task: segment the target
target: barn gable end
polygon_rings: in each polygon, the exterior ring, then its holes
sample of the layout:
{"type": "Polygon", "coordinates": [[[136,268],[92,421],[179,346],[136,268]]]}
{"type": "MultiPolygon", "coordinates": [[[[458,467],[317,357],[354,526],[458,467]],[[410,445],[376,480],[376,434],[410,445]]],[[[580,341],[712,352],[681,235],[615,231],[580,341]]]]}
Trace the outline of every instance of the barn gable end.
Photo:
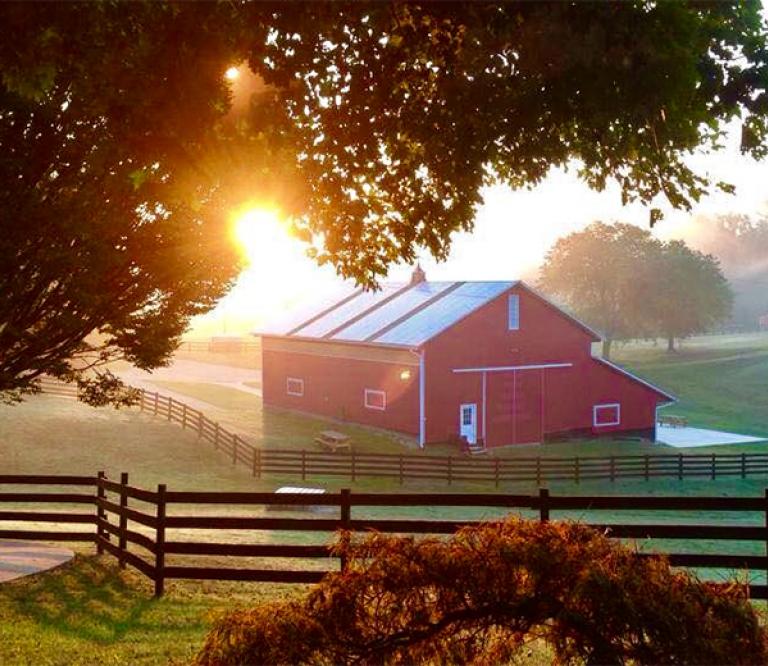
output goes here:
{"type": "Polygon", "coordinates": [[[672,397],[622,369],[592,357],[591,344],[600,339],[596,333],[521,282],[430,282],[418,280],[405,284],[385,285],[380,292],[349,291],[338,300],[293,318],[291,323],[270,330],[264,338],[264,403],[385,428],[416,436],[421,444],[449,440],[461,435],[489,446],[540,442],[558,436],[636,432],[653,438],[656,406],[672,397]]]}

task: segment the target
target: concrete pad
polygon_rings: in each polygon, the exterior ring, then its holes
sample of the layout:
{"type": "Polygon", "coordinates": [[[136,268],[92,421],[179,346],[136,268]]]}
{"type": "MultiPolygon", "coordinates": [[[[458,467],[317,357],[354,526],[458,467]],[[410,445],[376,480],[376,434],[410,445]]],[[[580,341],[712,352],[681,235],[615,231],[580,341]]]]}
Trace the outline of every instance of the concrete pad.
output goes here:
{"type": "Polygon", "coordinates": [[[676,448],[692,448],[722,445],[751,443],[765,441],[765,438],[742,435],[720,431],[688,427],[657,426],[656,437],[657,441],[676,448]]]}
{"type": "Polygon", "coordinates": [[[62,547],[52,546],[31,542],[0,540],[0,583],[43,571],[56,567],[72,559],[75,554],[70,550],[62,547]]]}

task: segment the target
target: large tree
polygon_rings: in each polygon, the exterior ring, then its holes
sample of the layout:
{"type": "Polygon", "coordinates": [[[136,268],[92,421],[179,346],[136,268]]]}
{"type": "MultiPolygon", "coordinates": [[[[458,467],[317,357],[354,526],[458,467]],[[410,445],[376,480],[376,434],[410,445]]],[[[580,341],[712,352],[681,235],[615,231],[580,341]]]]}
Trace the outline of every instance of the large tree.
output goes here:
{"type": "Polygon", "coordinates": [[[729,316],[732,303],[732,293],[715,257],[693,250],[680,240],[662,242],[653,238],[649,231],[632,225],[618,223],[611,225],[597,222],[580,231],[561,238],[548,253],[541,269],[540,284],[543,290],[562,300],[577,315],[604,334],[603,356],[609,358],[613,340],[660,338],[667,339],[669,351],[674,351],[674,340],[706,331],[729,316]]]}
{"type": "Polygon", "coordinates": [[[716,258],[691,249],[681,240],[665,242],[656,258],[654,273],[655,279],[654,295],[648,306],[653,313],[654,334],[667,340],[667,351],[674,351],[675,339],[685,338],[697,333],[702,333],[728,318],[731,311],[733,296],[729,283],[723,275],[716,258]]]}
{"type": "Polygon", "coordinates": [[[610,358],[612,343],[616,340],[651,337],[655,332],[655,313],[651,305],[656,297],[657,259],[661,252],[661,244],[651,236],[649,231],[630,224],[608,224],[596,222],[579,232],[575,232],[558,240],[548,253],[541,269],[539,283],[542,289],[562,301],[579,317],[600,331],[603,336],[603,357],[610,358]]]}
{"type": "Polygon", "coordinates": [[[587,184],[600,190],[610,178],[619,183],[623,199],[653,203],[659,195],[680,208],[699,198],[712,184],[686,167],[682,158],[697,147],[716,147],[727,121],[742,119],[744,151],[763,157],[768,113],[768,52],[759,1],[723,3],[319,3],[119,3],[3,4],[0,8],[0,217],[0,281],[0,393],[30,390],[42,372],[77,379],[84,364],[116,354],[149,368],[166,360],[190,316],[212,307],[237,273],[238,259],[226,240],[226,212],[245,199],[267,195],[295,218],[297,229],[313,243],[319,260],[333,262],[341,273],[371,285],[394,260],[412,260],[417,246],[445,259],[453,230],[470,229],[481,186],[497,180],[518,187],[536,185],[553,165],[573,164],[587,184]],[[258,78],[251,102],[232,113],[231,94],[222,76],[228,66],[245,60],[258,78]],[[72,362],[84,353],[91,361],[72,362]]]}

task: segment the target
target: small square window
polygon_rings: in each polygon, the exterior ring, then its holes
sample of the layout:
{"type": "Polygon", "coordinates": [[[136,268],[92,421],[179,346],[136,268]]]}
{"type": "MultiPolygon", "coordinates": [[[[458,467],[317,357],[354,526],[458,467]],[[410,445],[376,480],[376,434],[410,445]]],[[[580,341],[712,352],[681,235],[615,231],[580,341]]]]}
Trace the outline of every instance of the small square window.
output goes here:
{"type": "Polygon", "coordinates": [[[286,381],[286,394],[293,396],[302,397],[304,394],[304,383],[303,379],[294,378],[288,377],[286,381]]]}
{"type": "Polygon", "coordinates": [[[620,424],[620,403],[611,403],[607,404],[594,405],[593,409],[593,426],[598,427],[611,426],[620,424]]]}
{"type": "Polygon", "coordinates": [[[519,330],[520,326],[520,306],[519,295],[515,294],[510,294],[508,298],[508,330],[519,330]]]}
{"type": "Polygon", "coordinates": [[[383,411],[386,409],[386,392],[378,390],[365,389],[364,394],[364,404],[366,408],[383,411]]]}
{"type": "Polygon", "coordinates": [[[473,411],[472,407],[467,406],[462,408],[462,425],[467,426],[471,426],[473,422],[473,411]]]}

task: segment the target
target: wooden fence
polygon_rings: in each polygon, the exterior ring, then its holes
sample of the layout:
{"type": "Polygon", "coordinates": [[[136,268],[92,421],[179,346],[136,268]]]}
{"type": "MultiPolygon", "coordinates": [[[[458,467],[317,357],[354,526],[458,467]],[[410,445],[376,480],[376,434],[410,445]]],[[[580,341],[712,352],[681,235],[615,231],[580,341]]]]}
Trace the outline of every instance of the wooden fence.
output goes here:
{"type": "Polygon", "coordinates": [[[187,352],[236,353],[250,353],[261,352],[261,343],[253,340],[245,340],[234,338],[232,339],[217,339],[186,341],[182,341],[176,351],[187,352]]]}
{"type": "MultiPolygon", "coordinates": [[[[578,484],[582,481],[634,479],[650,480],[660,478],[682,479],[763,476],[768,475],[768,453],[668,454],[624,455],[593,457],[516,457],[512,458],[426,455],[420,454],[331,453],[319,450],[286,450],[257,447],[183,402],[154,392],[140,390],[139,409],[190,429],[228,456],[232,463],[246,466],[255,478],[273,475],[298,477],[304,480],[314,477],[332,477],[348,479],[352,482],[367,478],[396,478],[401,485],[407,480],[423,480],[444,481],[449,485],[455,482],[480,482],[492,484],[497,488],[503,483],[528,482],[539,485],[554,481],[568,481],[578,484]]],[[[53,395],[76,397],[76,389],[71,386],[44,381],[42,390],[53,395]]]]}
{"type": "MultiPolygon", "coordinates": [[[[327,572],[344,567],[344,563],[333,558],[328,541],[337,529],[409,534],[451,534],[461,526],[479,523],[471,520],[438,520],[356,515],[361,508],[478,507],[518,511],[546,522],[562,511],[588,511],[591,518],[605,512],[645,512],[660,519],[647,523],[586,521],[613,537],[627,539],[682,539],[695,543],[701,540],[748,544],[761,555],[728,552],[706,553],[666,553],[672,566],[757,571],[764,574],[768,568],[768,490],[763,497],[552,496],[546,488],[532,495],[485,494],[389,494],[353,493],[349,490],[319,495],[229,492],[175,492],[160,484],[154,492],[130,485],[124,472],[117,482],[100,473],[95,476],[0,476],[0,522],[52,523],[51,529],[0,529],[0,538],[94,542],[98,552],[112,554],[122,566],[130,565],[154,581],[155,595],[162,595],[166,579],[195,579],[307,583],[318,582],[327,572]],[[229,537],[234,532],[241,534],[299,532],[324,533],[325,543],[302,545],[283,543],[238,543],[194,538],[199,530],[229,537]],[[332,513],[320,517],[276,517],[246,513],[239,515],[208,515],[206,507],[229,505],[244,507],[303,508],[324,507],[332,513]],[[690,517],[671,522],[669,512],[706,512],[707,520],[717,513],[732,512],[719,524],[695,524],[690,517]],[[236,565],[244,558],[266,558],[271,566],[245,567],[236,565]],[[212,556],[226,559],[225,566],[199,566],[197,561],[212,556]],[[19,508],[19,504],[43,505],[42,512],[19,508]],[[30,492],[1,488],[8,485],[35,488],[30,492]],[[314,569],[297,565],[308,560],[317,562],[314,569]],[[193,566],[182,561],[189,556],[197,557],[193,566]],[[743,516],[750,518],[752,525],[727,523],[744,523],[743,516]],[[62,488],[66,491],[40,492],[50,488],[62,488]],[[50,511],[52,505],[67,509],[50,511]],[[79,529],[63,529],[74,523],[79,529]],[[285,559],[294,564],[281,567],[285,559]],[[167,555],[176,561],[166,563],[167,555]]],[[[768,584],[750,583],[750,595],[756,599],[768,599],[768,584]]]]}

